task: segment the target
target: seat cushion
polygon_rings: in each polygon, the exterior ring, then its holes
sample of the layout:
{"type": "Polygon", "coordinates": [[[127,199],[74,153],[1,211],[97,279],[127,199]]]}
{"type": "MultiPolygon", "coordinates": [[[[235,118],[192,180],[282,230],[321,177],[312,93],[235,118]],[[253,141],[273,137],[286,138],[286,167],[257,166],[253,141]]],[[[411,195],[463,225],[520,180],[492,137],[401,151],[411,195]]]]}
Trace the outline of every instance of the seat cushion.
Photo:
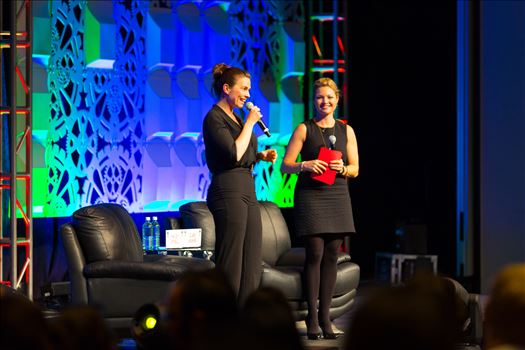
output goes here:
{"type": "Polygon", "coordinates": [[[143,258],[142,244],[136,227],[133,220],[126,210],[120,205],[112,203],[106,203],[86,207],[79,209],[73,214],[72,223],[82,250],[86,263],[108,260],[116,260],[142,262],[143,258]]]}
{"type": "Polygon", "coordinates": [[[281,291],[288,300],[297,300],[302,299],[302,279],[301,275],[302,267],[273,267],[267,264],[263,264],[263,269],[261,279],[261,287],[272,287],[281,291]]]}
{"type": "Polygon", "coordinates": [[[266,201],[260,201],[259,206],[261,214],[262,228],[262,260],[270,265],[275,265],[277,261],[282,254],[290,249],[291,243],[288,227],[279,207],[275,203],[266,201]]]}

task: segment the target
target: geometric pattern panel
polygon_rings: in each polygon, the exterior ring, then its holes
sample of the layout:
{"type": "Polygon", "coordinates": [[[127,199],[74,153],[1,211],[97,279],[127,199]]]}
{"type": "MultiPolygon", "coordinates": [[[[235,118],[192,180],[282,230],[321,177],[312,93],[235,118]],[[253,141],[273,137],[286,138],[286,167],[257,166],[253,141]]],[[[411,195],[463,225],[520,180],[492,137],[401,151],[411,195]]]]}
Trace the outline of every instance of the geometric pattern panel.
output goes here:
{"type": "Polygon", "coordinates": [[[84,16],[87,2],[75,0],[66,2],[52,2],[52,46],[48,69],[51,98],[50,128],[46,148],[46,162],[48,170],[48,193],[45,210],[45,216],[69,215],[75,210],[86,205],[105,202],[120,203],[132,212],[141,210],[141,202],[144,125],[144,101],[146,76],[145,57],[145,39],[147,4],[141,1],[130,1],[112,2],[115,24],[115,55],[113,67],[86,68],[84,48],[87,40],[97,40],[101,38],[86,38],[84,31],[84,16]]]}
{"type": "MultiPolygon", "coordinates": [[[[293,21],[297,22],[304,21],[304,6],[302,1],[285,1],[273,0],[269,1],[257,0],[236,0],[231,2],[228,12],[231,25],[231,46],[232,64],[246,69],[252,76],[252,88],[259,88],[263,96],[270,102],[279,102],[278,92],[281,75],[281,50],[282,30],[284,22],[293,21]]],[[[260,139],[259,149],[275,148],[278,152],[279,156],[274,165],[260,161],[254,169],[256,192],[259,200],[267,200],[275,202],[279,207],[288,207],[293,206],[293,193],[298,176],[294,174],[284,174],[280,172],[280,167],[287,143],[277,137],[266,139],[263,135],[260,139]]]]}
{"type": "MultiPolygon", "coordinates": [[[[47,55],[47,97],[41,106],[49,106],[47,121],[41,125],[48,132],[42,140],[45,151],[45,183],[35,188],[39,206],[43,205],[43,216],[68,216],[79,207],[100,202],[120,203],[132,212],[140,212],[147,205],[163,202],[172,203],[205,198],[210,179],[200,145],[194,155],[200,164],[187,165],[176,149],[174,141],[187,134],[200,132],[201,121],[213,101],[206,84],[210,69],[217,62],[227,62],[247,69],[252,75],[252,101],[264,109],[268,124],[276,126],[272,138],[260,136],[260,149],[277,148],[280,156],[275,164],[259,163],[255,169],[257,198],[274,201],[280,206],[292,206],[293,191],[297,177],[280,173],[280,165],[287,141],[283,139],[303,116],[297,98],[291,99],[281,85],[286,74],[302,70],[304,5],[302,0],[281,1],[277,0],[187,1],[156,0],[152,1],[126,0],[105,1],[66,0],[48,2],[50,17],[47,26],[51,29],[43,56],[47,55]],[[163,156],[162,166],[154,162],[147,148],[149,136],[168,132],[172,135],[163,156]],[[154,66],[171,67],[159,86],[154,66]],[[194,90],[188,90],[187,80],[193,82],[194,90]],[[189,13],[194,20],[188,22],[189,13]]],[[[34,39],[39,41],[44,35],[36,30],[34,39]]],[[[293,81],[295,90],[298,97],[297,81],[293,81]]]]}
{"type": "MultiPolygon", "coordinates": [[[[231,21],[231,42],[232,46],[231,51],[233,65],[244,67],[252,76],[252,81],[256,87],[261,80],[274,79],[280,76],[280,39],[279,34],[280,26],[278,1],[248,0],[236,0],[231,3],[228,11],[231,21]]],[[[275,100],[276,91],[267,91],[264,96],[270,100],[275,100]]]]}

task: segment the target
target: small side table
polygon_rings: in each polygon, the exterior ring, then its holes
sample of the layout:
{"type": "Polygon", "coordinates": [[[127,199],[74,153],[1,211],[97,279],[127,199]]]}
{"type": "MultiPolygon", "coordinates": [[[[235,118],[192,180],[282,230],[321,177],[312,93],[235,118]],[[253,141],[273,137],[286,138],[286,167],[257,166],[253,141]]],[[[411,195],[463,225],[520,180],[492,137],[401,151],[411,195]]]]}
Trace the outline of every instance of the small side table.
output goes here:
{"type": "Polygon", "coordinates": [[[436,255],[399,254],[394,253],[378,252],[376,254],[375,263],[376,279],[384,281],[388,281],[393,284],[398,284],[403,282],[412,277],[416,271],[424,269],[430,270],[435,274],[437,274],[437,270],[438,256],[436,255]]]}

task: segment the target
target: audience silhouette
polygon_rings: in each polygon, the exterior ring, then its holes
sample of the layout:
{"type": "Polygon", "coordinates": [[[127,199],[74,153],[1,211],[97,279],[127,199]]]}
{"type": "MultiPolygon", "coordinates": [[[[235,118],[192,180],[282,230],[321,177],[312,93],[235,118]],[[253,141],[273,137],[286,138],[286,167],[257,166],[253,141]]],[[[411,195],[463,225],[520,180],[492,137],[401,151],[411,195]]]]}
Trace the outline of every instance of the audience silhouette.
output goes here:
{"type": "Polygon", "coordinates": [[[460,304],[451,285],[443,279],[429,274],[422,274],[401,286],[385,287],[377,290],[363,301],[356,311],[346,338],[346,350],[374,350],[393,349],[416,350],[424,349],[429,350],[452,350],[459,341],[465,314],[457,310],[460,304]]]}
{"type": "Polygon", "coordinates": [[[40,349],[44,350],[53,349],[48,326],[41,310],[38,306],[22,295],[17,294],[14,290],[0,284],[0,343],[3,350],[20,349],[40,349]]]}
{"type": "Polygon", "coordinates": [[[525,349],[525,263],[519,263],[510,265],[502,269],[497,275],[495,280],[485,309],[484,338],[485,345],[484,349],[491,350],[498,350],[525,349]]]}
{"type": "Polygon", "coordinates": [[[255,350],[264,350],[268,349],[279,350],[301,350],[303,347],[297,330],[291,308],[286,298],[279,290],[267,287],[263,287],[252,293],[247,299],[241,312],[241,322],[244,335],[245,334],[248,347],[255,350]]]}
{"type": "Polygon", "coordinates": [[[92,349],[105,350],[117,349],[116,336],[106,323],[99,311],[90,306],[84,305],[80,305],[65,309],[58,317],[51,320],[50,323],[52,337],[57,350],[88,350],[92,349]]]}
{"type": "MultiPolygon", "coordinates": [[[[299,350],[304,349],[295,324],[294,316],[286,298],[281,291],[267,287],[261,288],[250,294],[239,311],[235,294],[226,277],[220,270],[213,269],[208,271],[189,272],[181,276],[174,284],[168,295],[162,318],[162,333],[155,343],[154,349],[173,349],[206,350],[210,349],[299,350]]],[[[377,350],[382,349],[425,350],[453,350],[460,344],[471,321],[468,308],[469,294],[457,281],[422,272],[403,285],[382,287],[362,298],[353,316],[344,346],[345,350],[377,350]]],[[[3,349],[83,350],[92,349],[110,350],[117,349],[116,337],[97,310],[88,306],[76,306],[65,310],[47,323],[40,308],[24,296],[4,286],[0,286],[0,343],[3,349]]],[[[484,324],[484,350],[525,350],[525,263],[511,265],[500,271],[496,277],[486,308],[484,324]]]]}
{"type": "Polygon", "coordinates": [[[177,349],[186,349],[207,350],[211,348],[216,349],[235,349],[240,348],[241,341],[238,335],[238,316],[237,298],[225,275],[218,269],[206,270],[208,271],[190,272],[178,279],[171,291],[167,307],[168,330],[170,335],[172,348],[177,349]]]}

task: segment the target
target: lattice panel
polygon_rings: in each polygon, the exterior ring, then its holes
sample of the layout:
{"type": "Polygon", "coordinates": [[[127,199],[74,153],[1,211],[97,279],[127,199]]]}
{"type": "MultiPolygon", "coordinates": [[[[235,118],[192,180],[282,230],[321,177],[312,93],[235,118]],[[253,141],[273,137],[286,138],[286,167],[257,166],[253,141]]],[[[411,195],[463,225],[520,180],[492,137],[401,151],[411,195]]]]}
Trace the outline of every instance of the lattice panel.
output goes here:
{"type": "Polygon", "coordinates": [[[231,3],[228,13],[231,19],[231,44],[232,64],[242,67],[249,71],[252,76],[252,80],[258,81],[262,77],[267,74],[277,77],[280,77],[279,32],[280,28],[277,1],[249,0],[236,0],[231,3]]]}
{"type": "MultiPolygon", "coordinates": [[[[232,64],[242,67],[249,71],[252,76],[252,87],[264,85],[262,81],[271,81],[274,89],[278,89],[277,84],[281,77],[281,42],[282,38],[280,32],[284,21],[290,21],[304,19],[304,8],[301,1],[288,1],[239,0],[232,2],[228,11],[231,21],[232,64]]],[[[276,139],[267,145],[260,145],[260,149],[271,148],[276,148],[280,156],[278,160],[274,165],[260,161],[255,168],[255,183],[258,200],[270,200],[282,207],[288,207],[293,205],[293,190],[298,177],[294,174],[289,175],[280,173],[280,165],[285,152],[285,145],[281,144],[276,139]]],[[[278,102],[275,98],[278,93],[270,91],[261,91],[270,102],[278,102]]]]}
{"type": "MultiPolygon", "coordinates": [[[[200,84],[206,84],[212,64],[223,61],[246,68],[252,75],[252,96],[267,112],[277,137],[270,139],[261,138],[261,148],[278,148],[282,157],[286,143],[285,137],[298,119],[296,102],[281,87],[281,83],[291,70],[300,72],[301,64],[295,59],[291,64],[288,55],[294,55],[303,41],[304,6],[301,0],[289,1],[239,0],[219,2],[153,0],[149,1],[128,0],[108,1],[50,1],[51,52],[41,51],[39,59],[44,70],[47,66],[50,107],[49,125],[42,123],[41,142],[45,147],[45,159],[39,167],[41,172],[47,171],[47,184],[34,189],[41,195],[38,205],[43,205],[42,216],[65,216],[82,206],[102,202],[118,202],[134,213],[154,208],[166,210],[174,209],[179,201],[205,198],[209,182],[205,162],[186,164],[175,140],[186,133],[200,132],[199,114],[202,118],[213,101],[201,92],[210,90],[201,85],[194,91],[180,81],[191,76],[188,71],[200,66],[194,73],[200,84]],[[157,134],[172,133],[171,139],[164,140],[161,163],[157,163],[158,154],[150,152],[147,141],[157,134]],[[161,94],[156,90],[159,86],[147,82],[148,68],[151,76],[153,64],[169,68],[165,74],[161,94]],[[198,10],[197,23],[187,21],[187,13],[195,14],[198,10]],[[292,118],[294,122],[279,122],[277,115],[292,118]],[[177,176],[172,177],[166,167],[172,167],[177,176]],[[146,36],[146,22],[152,23],[146,36]],[[231,45],[230,52],[220,49],[231,45]],[[150,61],[146,61],[146,44],[150,61]]],[[[293,190],[297,176],[280,174],[279,166],[262,163],[256,167],[256,187],[260,199],[273,200],[281,206],[293,205],[293,190]]],[[[192,153],[201,146],[194,144],[192,153]]],[[[44,38],[37,33],[36,40],[44,38]]],[[[196,154],[191,157],[203,158],[196,154]]]]}
{"type": "Polygon", "coordinates": [[[84,15],[87,1],[52,2],[52,47],[48,69],[51,100],[50,131],[46,147],[46,163],[49,170],[48,195],[45,210],[47,216],[70,214],[79,207],[100,202],[113,202],[123,204],[129,211],[138,211],[141,206],[142,169],[143,155],[142,145],[144,137],[144,89],[146,76],[145,61],[145,3],[133,1],[121,1],[113,5],[116,32],[116,56],[112,69],[87,68],[84,56],[84,15]]]}

